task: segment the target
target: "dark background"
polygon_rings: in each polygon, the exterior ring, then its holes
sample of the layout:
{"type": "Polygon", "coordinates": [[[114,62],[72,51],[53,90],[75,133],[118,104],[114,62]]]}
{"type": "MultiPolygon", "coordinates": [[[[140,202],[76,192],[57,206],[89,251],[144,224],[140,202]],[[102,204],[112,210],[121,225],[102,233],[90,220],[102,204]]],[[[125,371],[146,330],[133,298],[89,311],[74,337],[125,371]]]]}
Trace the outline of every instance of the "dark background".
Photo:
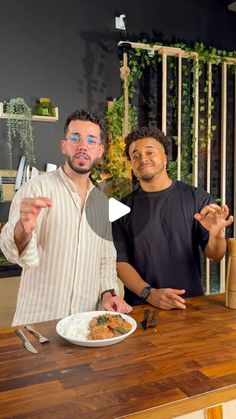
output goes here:
{"type": "MultiPolygon", "coordinates": [[[[0,21],[0,101],[15,97],[23,97],[28,105],[34,107],[37,97],[50,97],[54,106],[59,106],[59,121],[55,123],[33,122],[35,141],[36,167],[44,171],[46,162],[62,164],[59,142],[63,135],[63,128],[66,116],[77,108],[84,107],[96,113],[103,114],[106,108],[107,98],[119,96],[121,89],[119,74],[118,40],[138,40],[147,39],[165,42],[182,41],[188,44],[200,41],[208,45],[213,45],[221,49],[232,50],[236,49],[236,13],[228,11],[227,5],[231,1],[221,0],[148,0],[144,1],[138,0],[69,0],[62,2],[54,0],[35,2],[28,0],[1,0],[0,21]],[[115,15],[126,14],[126,32],[115,29],[115,15]]],[[[0,123],[0,168],[8,168],[8,155],[6,143],[6,121],[2,119],[0,123]]],[[[17,169],[21,153],[15,145],[15,154],[13,168],[17,169]]]]}

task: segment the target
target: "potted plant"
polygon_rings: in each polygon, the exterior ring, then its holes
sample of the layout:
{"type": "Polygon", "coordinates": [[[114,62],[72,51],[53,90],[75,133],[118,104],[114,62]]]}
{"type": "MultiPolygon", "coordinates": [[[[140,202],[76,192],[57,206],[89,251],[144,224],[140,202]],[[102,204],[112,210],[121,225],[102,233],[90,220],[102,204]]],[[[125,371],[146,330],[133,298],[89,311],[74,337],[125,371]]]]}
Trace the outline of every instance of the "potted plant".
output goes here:
{"type": "Polygon", "coordinates": [[[26,163],[30,165],[30,164],[35,163],[34,148],[34,140],[32,122],[32,118],[31,109],[28,107],[23,98],[19,97],[11,99],[5,103],[5,111],[7,115],[6,123],[7,125],[7,135],[8,139],[7,142],[9,153],[9,164],[12,169],[13,144],[14,139],[18,139],[21,147],[23,151],[26,158],[26,163]]]}
{"type": "MultiPolygon", "coordinates": [[[[131,170],[130,163],[127,159],[124,151],[125,147],[123,132],[124,118],[124,101],[122,96],[109,102],[108,110],[105,114],[105,119],[106,131],[108,135],[108,142],[103,160],[97,163],[92,172],[91,177],[95,182],[106,181],[106,186],[103,190],[109,197],[113,197],[120,200],[122,198],[132,191],[131,170]]],[[[131,130],[134,126],[136,121],[136,109],[130,105],[129,108],[129,126],[131,130]]]]}

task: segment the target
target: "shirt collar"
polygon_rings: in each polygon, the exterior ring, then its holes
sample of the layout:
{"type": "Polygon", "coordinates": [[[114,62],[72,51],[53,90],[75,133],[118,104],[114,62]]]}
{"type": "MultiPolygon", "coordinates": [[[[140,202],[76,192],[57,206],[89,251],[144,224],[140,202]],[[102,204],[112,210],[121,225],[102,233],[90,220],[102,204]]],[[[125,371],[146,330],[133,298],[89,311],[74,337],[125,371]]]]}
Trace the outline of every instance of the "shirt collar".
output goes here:
{"type": "MultiPolygon", "coordinates": [[[[57,170],[59,175],[62,179],[64,183],[68,188],[74,192],[77,192],[77,187],[73,180],[69,178],[67,174],[64,171],[61,165],[57,170]]],[[[88,192],[89,192],[95,187],[91,181],[89,177],[88,179],[88,192]]]]}

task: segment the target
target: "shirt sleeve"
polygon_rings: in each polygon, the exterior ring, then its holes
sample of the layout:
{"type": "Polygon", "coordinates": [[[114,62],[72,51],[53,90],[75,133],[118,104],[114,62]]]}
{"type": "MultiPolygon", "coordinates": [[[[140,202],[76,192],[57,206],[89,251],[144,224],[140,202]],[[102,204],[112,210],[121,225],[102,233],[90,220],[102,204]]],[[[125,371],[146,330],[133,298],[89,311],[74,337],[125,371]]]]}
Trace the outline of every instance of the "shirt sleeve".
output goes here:
{"type": "Polygon", "coordinates": [[[37,241],[36,232],[34,231],[32,235],[31,239],[23,251],[20,255],[14,240],[14,232],[16,224],[20,217],[20,206],[21,202],[24,197],[30,197],[34,196],[29,181],[27,184],[23,185],[16,193],[12,201],[10,209],[8,222],[4,226],[1,232],[0,239],[0,247],[6,258],[11,262],[17,264],[23,268],[28,267],[33,267],[38,266],[39,260],[38,256],[37,241]]]}
{"type": "Polygon", "coordinates": [[[100,285],[100,295],[105,291],[110,289],[114,289],[118,295],[119,293],[119,289],[117,277],[116,264],[116,251],[113,242],[104,239],[103,242],[102,255],[100,265],[100,276],[101,280],[100,285]]]}

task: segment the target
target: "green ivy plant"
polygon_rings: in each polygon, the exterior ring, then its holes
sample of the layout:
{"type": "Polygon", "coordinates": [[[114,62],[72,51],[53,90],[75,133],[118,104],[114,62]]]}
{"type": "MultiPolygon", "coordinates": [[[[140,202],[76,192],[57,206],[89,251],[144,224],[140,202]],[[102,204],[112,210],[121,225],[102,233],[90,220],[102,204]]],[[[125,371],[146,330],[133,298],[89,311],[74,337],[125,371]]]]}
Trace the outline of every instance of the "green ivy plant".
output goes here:
{"type": "MultiPolygon", "coordinates": [[[[119,199],[131,192],[131,184],[121,180],[127,178],[127,171],[131,171],[125,155],[125,146],[123,133],[124,129],[124,114],[125,110],[124,101],[124,97],[122,94],[121,96],[113,100],[113,102],[105,114],[105,125],[108,138],[108,144],[102,161],[99,162],[93,170],[91,176],[94,181],[101,181],[104,177],[110,185],[109,195],[119,199]]],[[[129,105],[129,122],[128,120],[129,130],[133,129],[136,123],[136,110],[135,106],[129,105]]],[[[131,96],[131,91],[129,93],[131,96]]]]}
{"type": "Polygon", "coordinates": [[[7,141],[9,156],[9,162],[10,168],[12,168],[13,146],[14,140],[18,140],[26,158],[26,163],[30,165],[35,163],[34,148],[34,140],[32,122],[32,118],[31,109],[28,107],[23,98],[18,97],[11,99],[5,103],[5,111],[8,116],[6,120],[7,128],[7,141]]]}
{"type": "MultiPolygon", "coordinates": [[[[223,62],[226,58],[236,58],[236,51],[230,51],[220,50],[213,47],[208,48],[202,43],[196,43],[192,49],[184,43],[175,43],[168,46],[180,48],[189,53],[189,58],[184,59],[183,65],[182,102],[182,134],[181,179],[189,183],[192,183],[192,169],[193,151],[194,143],[196,140],[194,132],[194,89],[196,81],[193,76],[193,72],[197,72],[197,81],[202,84],[199,93],[199,141],[200,149],[206,148],[207,144],[207,133],[212,139],[217,125],[210,124],[210,133],[207,131],[208,119],[211,118],[214,110],[214,97],[208,97],[209,81],[206,75],[207,64],[210,63],[216,65],[223,62]],[[190,59],[190,52],[198,52],[198,62],[190,59]]],[[[133,48],[129,51],[128,64],[130,69],[129,84],[129,88],[130,110],[132,110],[132,100],[137,90],[137,81],[142,78],[145,69],[150,66],[156,61],[151,50],[137,49],[133,48]]],[[[110,131],[115,130],[119,127],[122,133],[123,115],[123,108],[121,112],[121,105],[125,102],[121,94],[109,120],[110,131]],[[111,127],[114,123],[114,129],[111,127]]],[[[172,99],[173,115],[177,119],[178,94],[176,81],[177,69],[177,59],[168,59],[169,64],[169,69],[172,68],[172,74],[171,87],[173,95],[172,99]]],[[[169,163],[169,172],[172,178],[177,178],[177,161],[174,160],[169,163]]],[[[114,163],[116,169],[122,170],[123,161],[118,158],[114,163]]],[[[177,144],[177,131],[172,134],[173,144],[177,144]]],[[[156,42],[151,44],[144,40],[139,41],[148,44],[151,46],[164,44],[156,42]]],[[[158,61],[162,61],[162,55],[158,54],[158,61]]],[[[175,131],[177,127],[177,121],[174,126],[175,131]]],[[[114,134],[114,143],[117,138],[114,134]]]]}
{"type": "MultiPolygon", "coordinates": [[[[199,84],[203,79],[204,86],[199,92],[199,139],[200,148],[203,149],[207,147],[207,124],[208,118],[211,118],[214,110],[214,97],[208,97],[209,79],[205,76],[206,70],[206,64],[211,63],[217,65],[227,58],[236,58],[236,51],[230,51],[220,50],[213,47],[208,48],[202,43],[196,43],[192,49],[184,43],[175,43],[168,46],[180,48],[189,53],[189,58],[184,59],[182,69],[183,73],[182,92],[182,106],[181,171],[181,179],[189,183],[192,182],[193,147],[196,140],[194,132],[194,89],[196,81],[193,76],[193,72],[197,71],[197,77],[199,84]],[[198,52],[198,63],[190,58],[190,52],[198,52]]],[[[118,98],[113,101],[113,105],[109,108],[105,114],[105,118],[109,141],[108,148],[105,154],[103,161],[98,163],[92,175],[96,180],[100,180],[103,175],[111,179],[126,176],[127,164],[124,152],[123,126],[124,122],[124,94],[122,93],[118,98]]],[[[129,98],[129,131],[135,127],[137,119],[137,112],[135,107],[132,103],[134,98],[137,93],[137,83],[143,76],[145,70],[156,62],[155,54],[149,50],[131,48],[128,53],[128,64],[130,71],[128,78],[129,98]]],[[[170,91],[172,107],[173,123],[173,145],[177,145],[177,111],[178,103],[177,74],[177,60],[170,57],[168,61],[169,70],[171,70],[170,91]]],[[[177,178],[177,160],[172,160],[168,166],[170,176],[175,179],[177,178]]],[[[210,129],[210,138],[212,138],[216,129],[216,125],[211,124],[210,129]]],[[[144,38],[140,42],[149,44],[151,46],[164,44],[158,42],[150,44],[144,38]]],[[[158,54],[158,62],[162,61],[162,55],[158,54]]]]}

